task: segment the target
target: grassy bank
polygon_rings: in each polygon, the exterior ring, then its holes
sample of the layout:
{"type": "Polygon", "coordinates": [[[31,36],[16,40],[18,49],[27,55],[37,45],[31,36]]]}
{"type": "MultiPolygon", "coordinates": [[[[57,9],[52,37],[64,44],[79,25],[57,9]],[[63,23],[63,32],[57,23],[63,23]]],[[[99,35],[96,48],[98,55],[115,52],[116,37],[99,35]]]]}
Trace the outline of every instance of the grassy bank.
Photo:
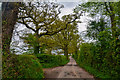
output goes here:
{"type": "Polygon", "coordinates": [[[30,55],[19,55],[11,54],[9,55],[3,56],[2,59],[2,78],[4,79],[9,78],[11,79],[16,78],[14,79],[21,78],[21,79],[28,78],[34,79],[36,78],[40,80],[43,78],[44,78],[43,72],[42,68],[50,68],[58,66],[61,66],[67,64],[69,60],[67,60],[65,56],[61,55],[50,55],[46,54],[30,55]]]}

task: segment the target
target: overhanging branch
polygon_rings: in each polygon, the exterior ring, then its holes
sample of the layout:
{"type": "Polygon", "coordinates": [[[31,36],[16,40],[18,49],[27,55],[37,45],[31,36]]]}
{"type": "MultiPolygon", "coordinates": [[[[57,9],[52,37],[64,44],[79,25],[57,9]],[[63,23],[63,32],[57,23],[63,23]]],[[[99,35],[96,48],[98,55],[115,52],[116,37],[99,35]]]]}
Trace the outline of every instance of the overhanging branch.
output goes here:
{"type": "Polygon", "coordinates": [[[43,36],[44,35],[48,35],[52,36],[52,35],[56,34],[61,31],[67,29],[68,24],[73,23],[71,22],[77,21],[75,20],[79,18],[78,17],[82,15],[83,12],[81,12],[80,15],[76,16],[75,19],[74,19],[66,24],[65,28],[63,28],[52,33],[53,32],[48,32],[48,31],[39,35],[39,37],[43,36]]]}
{"type": "Polygon", "coordinates": [[[105,7],[108,13],[110,13],[109,8],[108,10],[107,2],[103,3],[105,4],[105,7]]]}
{"type": "Polygon", "coordinates": [[[22,17],[22,22],[18,21],[18,23],[24,24],[27,28],[35,32],[37,31],[31,27],[25,22],[23,18],[22,17]]]}

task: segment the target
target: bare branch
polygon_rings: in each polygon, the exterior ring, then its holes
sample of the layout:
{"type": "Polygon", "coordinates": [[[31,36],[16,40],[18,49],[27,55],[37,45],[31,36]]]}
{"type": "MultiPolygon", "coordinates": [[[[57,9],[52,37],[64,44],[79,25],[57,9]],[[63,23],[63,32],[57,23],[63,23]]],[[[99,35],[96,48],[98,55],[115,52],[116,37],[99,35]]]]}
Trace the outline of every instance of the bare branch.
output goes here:
{"type": "Polygon", "coordinates": [[[30,27],[24,20],[24,18],[22,18],[22,20],[23,22],[18,21],[18,23],[24,24],[27,28],[32,30],[32,31],[36,32],[36,30],[30,27]]]}

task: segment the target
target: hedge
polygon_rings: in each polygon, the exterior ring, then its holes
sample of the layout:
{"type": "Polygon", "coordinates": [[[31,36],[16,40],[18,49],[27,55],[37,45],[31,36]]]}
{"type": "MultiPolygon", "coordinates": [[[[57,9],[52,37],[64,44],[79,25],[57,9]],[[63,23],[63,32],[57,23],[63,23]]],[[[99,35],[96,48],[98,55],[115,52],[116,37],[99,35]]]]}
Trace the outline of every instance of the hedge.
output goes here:
{"type": "Polygon", "coordinates": [[[101,47],[97,47],[95,44],[89,43],[85,43],[81,44],[81,45],[79,53],[75,54],[74,54],[71,56],[75,59],[79,66],[83,68],[92,74],[96,77],[102,79],[107,78],[111,79],[109,78],[120,78],[120,65],[118,65],[118,63],[115,62],[117,62],[118,62],[116,58],[116,61],[115,60],[113,56],[109,56],[112,54],[110,53],[109,52],[109,51],[103,54],[103,50],[102,52],[101,47]],[[115,64],[116,63],[116,64],[117,65],[113,65],[115,64]]]}
{"type": "Polygon", "coordinates": [[[67,60],[67,58],[65,56],[61,55],[56,55],[42,54],[37,54],[36,56],[39,60],[43,68],[48,68],[52,67],[61,66],[67,64],[69,60],[67,60]]]}

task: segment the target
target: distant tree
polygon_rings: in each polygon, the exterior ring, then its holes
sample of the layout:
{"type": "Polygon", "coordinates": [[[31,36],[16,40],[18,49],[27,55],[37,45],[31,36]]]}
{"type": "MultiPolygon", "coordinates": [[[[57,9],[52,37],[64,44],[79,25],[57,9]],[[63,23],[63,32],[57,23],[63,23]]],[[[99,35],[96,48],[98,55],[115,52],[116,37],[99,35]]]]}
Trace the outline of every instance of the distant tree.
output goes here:
{"type": "Polygon", "coordinates": [[[20,23],[26,26],[26,27],[34,32],[36,38],[36,42],[38,42],[33,46],[34,48],[34,52],[35,54],[39,53],[40,44],[39,43],[39,38],[43,36],[47,35],[51,36],[61,31],[66,29],[68,24],[69,24],[75,21],[78,17],[78,15],[75,15],[71,18],[75,18],[73,20],[69,22],[69,20],[66,24],[66,26],[62,26],[62,23],[64,23],[60,20],[58,15],[61,13],[60,9],[63,8],[63,5],[60,5],[56,3],[39,3],[41,2],[34,3],[28,2],[30,3],[27,3],[25,7],[22,7],[19,9],[20,11],[18,19],[18,23],[20,23]]]}
{"type": "MultiPolygon", "coordinates": [[[[72,44],[72,42],[71,44],[72,40],[77,41],[78,38],[76,37],[78,37],[77,32],[78,34],[77,21],[72,22],[71,23],[72,19],[73,21],[72,15],[66,15],[62,17],[64,24],[63,22],[63,26],[67,26],[68,27],[64,30],[55,35],[54,38],[56,42],[59,47],[60,48],[64,50],[64,54],[67,58],[68,60],[69,48],[72,44]],[[69,22],[71,22],[70,24],[66,24],[69,22]]],[[[77,45],[76,43],[75,45],[77,45]]]]}
{"type": "Polygon", "coordinates": [[[77,34],[73,36],[73,40],[71,40],[71,43],[70,43],[68,52],[71,54],[75,53],[76,55],[78,53],[80,46],[80,45],[83,41],[81,37],[79,37],[81,36],[77,34]]]}
{"type": "Polygon", "coordinates": [[[36,42],[37,42],[34,46],[34,52],[35,54],[39,53],[39,49],[40,47],[39,42],[39,38],[43,36],[44,35],[53,35],[58,32],[62,30],[61,27],[57,27],[57,30],[55,27],[57,26],[54,26],[55,21],[59,19],[58,16],[61,12],[60,9],[63,8],[63,5],[61,5],[54,3],[43,3],[37,2],[31,3],[33,2],[27,2],[29,3],[25,4],[27,6],[22,7],[21,6],[19,10],[20,12],[18,18],[18,23],[20,23],[26,26],[26,27],[34,32],[36,38],[36,42]],[[43,32],[40,32],[41,31],[43,32]]]}

